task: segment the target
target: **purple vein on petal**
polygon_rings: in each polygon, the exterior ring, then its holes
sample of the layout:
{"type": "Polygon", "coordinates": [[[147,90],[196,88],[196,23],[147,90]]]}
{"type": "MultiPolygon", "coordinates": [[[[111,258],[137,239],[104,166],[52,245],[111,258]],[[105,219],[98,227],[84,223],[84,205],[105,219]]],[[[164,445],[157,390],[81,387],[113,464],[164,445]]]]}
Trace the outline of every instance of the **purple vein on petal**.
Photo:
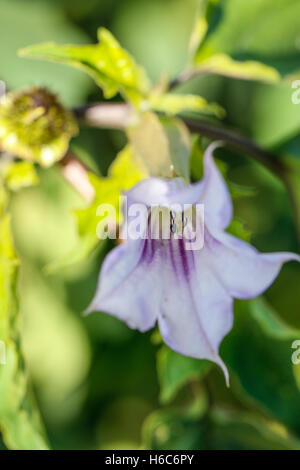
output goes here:
{"type": "Polygon", "coordinates": [[[184,274],[188,279],[190,272],[187,255],[187,252],[184,245],[185,241],[182,237],[178,241],[179,254],[183,270],[184,274]]]}

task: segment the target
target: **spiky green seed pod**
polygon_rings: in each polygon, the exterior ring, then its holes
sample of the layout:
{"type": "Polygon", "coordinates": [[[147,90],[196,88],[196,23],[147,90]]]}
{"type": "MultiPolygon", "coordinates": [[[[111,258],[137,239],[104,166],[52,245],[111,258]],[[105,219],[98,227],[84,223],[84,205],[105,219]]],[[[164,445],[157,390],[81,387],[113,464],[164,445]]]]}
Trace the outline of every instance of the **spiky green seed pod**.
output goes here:
{"type": "Polygon", "coordinates": [[[77,124],[72,113],[64,108],[59,102],[57,97],[44,88],[32,88],[23,92],[11,92],[7,94],[0,105],[0,144],[1,150],[5,150],[10,152],[21,158],[36,162],[45,167],[50,166],[63,157],[68,149],[70,138],[78,133],[78,129],[77,124]]]}

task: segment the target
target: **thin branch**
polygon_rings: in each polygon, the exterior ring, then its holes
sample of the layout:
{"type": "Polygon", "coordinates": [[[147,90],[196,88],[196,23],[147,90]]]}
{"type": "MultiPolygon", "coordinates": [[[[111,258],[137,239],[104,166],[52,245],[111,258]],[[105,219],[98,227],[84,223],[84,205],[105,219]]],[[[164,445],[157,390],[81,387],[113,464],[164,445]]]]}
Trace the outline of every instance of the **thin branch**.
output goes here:
{"type": "Polygon", "coordinates": [[[186,69],[170,82],[169,86],[169,90],[172,90],[182,85],[196,77],[204,74],[208,72],[206,70],[202,70],[195,68],[191,69],[186,69]]]}
{"type": "Polygon", "coordinates": [[[94,189],[88,178],[88,168],[75,156],[69,153],[66,154],[66,155],[60,162],[61,173],[68,182],[83,198],[87,202],[91,202],[93,199],[95,194],[94,189]]]}
{"type": "MultiPolygon", "coordinates": [[[[182,118],[186,125],[190,131],[212,139],[221,140],[234,150],[251,157],[258,162],[262,164],[277,176],[283,183],[286,187],[292,208],[296,218],[295,222],[297,227],[299,240],[300,236],[299,209],[297,200],[297,196],[291,183],[290,170],[271,152],[262,148],[247,137],[235,131],[201,119],[197,120],[182,118]]],[[[111,129],[125,129],[131,121],[133,111],[130,105],[123,103],[95,103],[74,110],[75,115],[81,120],[93,126],[111,129]]]]}
{"type": "Polygon", "coordinates": [[[74,114],[77,118],[92,126],[110,129],[125,129],[129,125],[131,116],[133,111],[131,105],[124,103],[96,103],[73,109],[74,114]]]}
{"type": "Polygon", "coordinates": [[[265,166],[276,175],[283,180],[287,170],[287,169],[278,159],[276,155],[262,148],[256,144],[250,139],[245,136],[230,129],[222,127],[204,120],[193,120],[184,118],[183,120],[191,132],[197,133],[206,137],[218,140],[222,140],[228,144],[228,146],[242,153],[244,153],[250,156],[257,161],[265,166]]]}
{"type": "MultiPolygon", "coordinates": [[[[232,130],[201,119],[197,120],[182,118],[186,125],[191,131],[213,139],[222,140],[235,149],[250,156],[261,163],[281,178],[286,170],[277,157],[270,152],[263,149],[257,145],[250,139],[232,130]]],[[[93,126],[111,129],[126,129],[131,120],[133,110],[127,103],[95,103],[74,110],[75,115],[84,122],[93,126]]]]}

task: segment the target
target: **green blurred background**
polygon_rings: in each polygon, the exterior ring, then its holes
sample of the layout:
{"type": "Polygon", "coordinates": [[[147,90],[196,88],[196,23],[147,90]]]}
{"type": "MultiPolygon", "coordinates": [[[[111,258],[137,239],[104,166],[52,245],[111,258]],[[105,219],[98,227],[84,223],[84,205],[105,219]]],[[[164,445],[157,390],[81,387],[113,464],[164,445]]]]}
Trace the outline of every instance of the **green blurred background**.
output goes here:
{"type": "MultiPolygon", "coordinates": [[[[77,241],[76,226],[72,210],[84,204],[55,167],[39,171],[40,183],[37,187],[23,190],[15,195],[12,202],[15,243],[21,260],[19,291],[22,320],[22,343],[33,386],[52,448],[108,449],[167,448],[297,448],[300,437],[300,365],[291,369],[291,340],[281,341],[262,333],[243,305],[237,305],[235,328],[225,340],[221,350],[229,360],[233,386],[227,390],[220,371],[214,366],[203,381],[195,380],[184,388],[171,404],[161,404],[156,357],[159,348],[152,333],[142,334],[130,330],[119,321],[105,314],[94,314],[86,318],[81,315],[93,296],[101,261],[108,246],[81,263],[46,277],[43,267],[64,255],[77,241]],[[197,398],[197,413],[186,407],[191,401],[191,394],[197,398]],[[211,424],[207,426],[206,410],[210,407],[211,424]]],[[[196,0],[0,0],[0,77],[10,90],[34,84],[48,86],[69,107],[103,99],[101,92],[88,77],[79,71],[60,65],[17,58],[17,48],[45,41],[64,43],[95,43],[97,26],[106,26],[147,70],[153,82],[165,71],[174,78],[186,63],[188,42],[195,16],[196,0]]],[[[298,162],[300,147],[297,137],[300,123],[300,107],[291,104],[291,90],[289,86],[260,84],[209,75],[196,79],[183,87],[182,91],[191,91],[223,105],[227,111],[226,123],[245,132],[259,143],[277,150],[298,162]]],[[[229,180],[255,189],[254,196],[235,200],[235,212],[252,233],[252,243],[262,251],[299,250],[289,202],[283,185],[266,170],[246,157],[226,150],[219,155],[229,166],[229,180]]],[[[287,9],[266,18],[262,12],[248,24],[246,2],[235,1],[236,29],[221,30],[219,41],[238,57],[253,57],[275,66],[283,73],[300,71],[300,5],[286,0],[287,9]]],[[[105,174],[110,163],[125,143],[122,132],[88,128],[83,126],[79,135],[72,142],[72,149],[95,170],[105,174]]],[[[299,266],[289,263],[265,295],[284,322],[300,329],[299,266]]]]}

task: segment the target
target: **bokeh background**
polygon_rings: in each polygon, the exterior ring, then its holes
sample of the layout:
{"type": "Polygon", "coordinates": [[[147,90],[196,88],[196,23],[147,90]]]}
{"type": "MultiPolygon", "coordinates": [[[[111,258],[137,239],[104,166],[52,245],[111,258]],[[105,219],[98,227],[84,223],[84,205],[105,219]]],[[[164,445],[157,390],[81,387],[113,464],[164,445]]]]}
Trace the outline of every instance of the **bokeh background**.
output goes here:
{"type": "MultiPolygon", "coordinates": [[[[224,341],[221,351],[229,361],[232,387],[227,390],[220,371],[214,366],[202,381],[195,374],[170,403],[161,399],[157,354],[160,348],[153,332],[142,334],[128,329],[124,324],[106,314],[81,315],[93,296],[99,270],[107,245],[83,261],[52,275],[45,275],[44,266],[62,256],[77,243],[76,223],[71,210],[83,206],[82,198],[66,183],[57,167],[39,171],[40,185],[17,192],[12,201],[14,238],[21,263],[19,290],[22,321],[22,344],[33,387],[51,445],[55,449],[128,449],[147,448],[204,449],[300,448],[300,365],[293,367],[291,361],[291,337],[300,335],[299,266],[292,263],[286,266],[265,296],[280,318],[293,327],[293,334],[278,338],[252,318],[243,303],[236,305],[236,319],[234,329],[224,341]]],[[[188,41],[195,17],[195,0],[0,0],[0,79],[5,81],[8,90],[19,89],[33,84],[48,86],[68,108],[103,99],[100,89],[82,72],[60,65],[17,58],[17,49],[27,45],[47,41],[62,43],[95,43],[97,26],[106,26],[147,70],[151,80],[156,81],[164,71],[174,78],[186,63],[188,41]]],[[[244,132],[259,143],[297,162],[300,154],[300,107],[291,103],[291,86],[271,85],[207,75],[193,80],[181,88],[222,104],[228,113],[225,123],[244,132]]],[[[295,225],[285,188],[270,172],[244,155],[222,150],[219,157],[229,166],[228,178],[233,182],[253,189],[251,196],[235,200],[235,214],[246,223],[253,244],[262,251],[288,250],[299,252],[295,225]]],[[[241,58],[256,58],[276,67],[284,74],[300,71],[300,4],[286,0],[286,9],[281,1],[273,1],[273,14],[265,15],[263,9],[250,20],[245,1],[236,1],[233,27],[221,29],[219,40],[227,50],[241,58]]],[[[106,174],[108,166],[125,143],[125,136],[118,131],[96,129],[82,126],[79,135],[72,140],[71,149],[97,173],[106,174]]]]}

